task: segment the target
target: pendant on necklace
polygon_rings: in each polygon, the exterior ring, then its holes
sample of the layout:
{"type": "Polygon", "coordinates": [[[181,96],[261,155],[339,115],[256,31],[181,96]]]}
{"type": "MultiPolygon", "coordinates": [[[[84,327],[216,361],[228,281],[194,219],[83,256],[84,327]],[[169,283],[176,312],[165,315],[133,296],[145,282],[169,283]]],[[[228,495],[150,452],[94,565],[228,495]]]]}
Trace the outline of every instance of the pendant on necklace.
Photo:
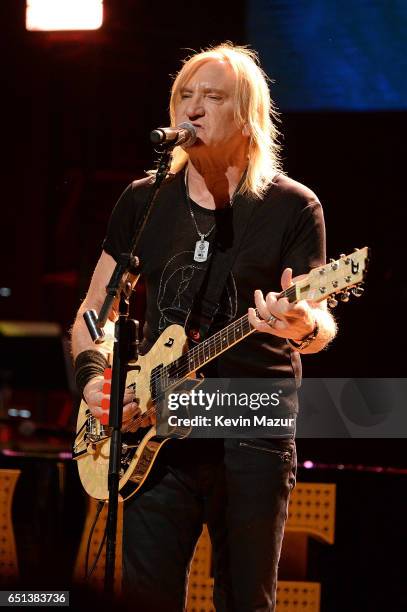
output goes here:
{"type": "Polygon", "coordinates": [[[207,260],[209,249],[209,242],[204,239],[204,235],[201,235],[199,240],[196,242],[194,254],[194,261],[199,262],[204,262],[207,260]]]}

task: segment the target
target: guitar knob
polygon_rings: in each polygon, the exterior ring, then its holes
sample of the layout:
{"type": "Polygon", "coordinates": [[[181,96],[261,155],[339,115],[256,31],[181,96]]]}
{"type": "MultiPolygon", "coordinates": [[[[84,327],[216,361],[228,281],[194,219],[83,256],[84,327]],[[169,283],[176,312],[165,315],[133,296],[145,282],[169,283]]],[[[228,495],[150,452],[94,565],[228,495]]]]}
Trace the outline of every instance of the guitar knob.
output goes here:
{"type": "Polygon", "coordinates": [[[349,301],[350,297],[350,293],[347,291],[345,291],[341,293],[340,296],[341,301],[346,303],[347,302],[349,301]]]}
{"type": "Polygon", "coordinates": [[[330,308],[334,308],[338,305],[338,301],[334,298],[336,297],[330,297],[327,301],[328,305],[330,308]]]}
{"type": "Polygon", "coordinates": [[[356,297],[360,297],[362,296],[364,292],[364,288],[361,286],[356,286],[351,289],[352,294],[356,297]]]}

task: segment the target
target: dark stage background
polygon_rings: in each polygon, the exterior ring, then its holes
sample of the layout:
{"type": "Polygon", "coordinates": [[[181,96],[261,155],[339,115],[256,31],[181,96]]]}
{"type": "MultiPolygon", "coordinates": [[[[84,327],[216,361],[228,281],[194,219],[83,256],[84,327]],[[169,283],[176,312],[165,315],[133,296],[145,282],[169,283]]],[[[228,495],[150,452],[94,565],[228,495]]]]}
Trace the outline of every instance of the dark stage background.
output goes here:
{"type": "MultiPolygon", "coordinates": [[[[100,249],[110,211],[125,185],[152,166],[152,151],[148,138],[150,129],[167,123],[168,91],[187,49],[196,49],[226,40],[255,46],[252,29],[247,28],[247,8],[243,2],[174,3],[170,6],[141,1],[106,2],[104,25],[100,31],[79,33],[28,33],[24,26],[25,1],[1,0],[1,17],[3,181],[0,224],[2,256],[0,287],[11,287],[11,297],[0,296],[0,319],[57,321],[66,333],[87,286],[100,249]]],[[[284,166],[289,175],[314,189],[323,203],[326,217],[329,258],[368,244],[373,252],[365,296],[336,309],[340,333],[328,352],[304,358],[304,373],[309,376],[398,377],[405,375],[405,315],[407,291],[404,254],[406,217],[404,132],[406,127],[405,110],[314,111],[295,112],[282,109],[281,140],[284,147],[284,166]]],[[[394,560],[401,551],[405,509],[402,504],[405,476],[311,472],[300,471],[299,478],[338,482],[337,543],[329,551],[315,548],[311,576],[330,586],[324,589],[324,611],[401,610],[407,607],[401,587],[401,570],[394,560]]],[[[386,440],[299,440],[299,460],[312,459],[326,462],[407,467],[403,439],[386,440]]],[[[266,45],[260,56],[265,65],[270,64],[266,45]]],[[[72,502],[73,524],[78,522],[72,502]]],[[[284,54],[284,37],[278,38],[284,54]]],[[[273,53],[279,53],[274,40],[273,53]]]]}

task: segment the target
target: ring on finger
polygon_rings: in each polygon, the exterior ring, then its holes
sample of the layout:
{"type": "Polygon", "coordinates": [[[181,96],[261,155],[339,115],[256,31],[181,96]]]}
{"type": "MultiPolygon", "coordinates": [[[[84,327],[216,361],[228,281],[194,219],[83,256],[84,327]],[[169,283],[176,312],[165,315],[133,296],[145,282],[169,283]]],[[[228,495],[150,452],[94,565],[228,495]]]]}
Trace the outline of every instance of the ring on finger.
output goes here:
{"type": "Polygon", "coordinates": [[[278,320],[274,315],[270,314],[270,317],[265,321],[270,327],[274,327],[275,322],[278,320]]]}

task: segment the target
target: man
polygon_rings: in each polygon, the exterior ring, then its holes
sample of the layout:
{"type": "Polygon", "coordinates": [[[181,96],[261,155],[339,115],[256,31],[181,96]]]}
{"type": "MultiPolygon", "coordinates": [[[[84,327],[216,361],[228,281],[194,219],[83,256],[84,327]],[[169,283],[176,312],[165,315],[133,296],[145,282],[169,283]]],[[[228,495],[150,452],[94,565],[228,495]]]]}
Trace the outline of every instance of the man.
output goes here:
{"type": "MultiPolygon", "coordinates": [[[[197,140],[191,147],[175,149],[171,176],[163,186],[140,243],[139,253],[147,292],[146,320],[142,350],[148,350],[163,330],[172,323],[184,324],[206,282],[214,282],[209,263],[224,239],[236,240],[236,234],[230,238],[230,216],[236,215],[239,205],[253,207],[212,323],[211,332],[248,311],[250,323],[257,331],[218,358],[210,375],[228,377],[300,377],[300,353],[312,353],[323,349],[335,334],[335,324],[325,305],[300,301],[295,306],[269,289],[288,288],[295,277],[324,262],[325,237],[321,206],[312,191],[281,174],[278,158],[277,131],[266,79],[253,52],[227,43],[193,56],[186,62],[173,83],[170,106],[172,126],[189,121],[197,130],[197,140]],[[197,248],[203,248],[203,256],[197,257],[197,248]]],[[[239,440],[185,440],[168,442],[144,488],[126,505],[124,531],[124,581],[129,601],[137,610],[175,612],[184,607],[187,570],[203,523],[207,523],[212,542],[214,566],[214,602],[217,612],[274,611],[277,570],[290,491],[295,483],[296,456],[293,438],[240,441],[239,440]]],[[[112,215],[102,254],[74,325],[72,341],[79,386],[92,413],[99,417],[106,349],[93,345],[81,316],[89,308],[99,309],[105,297],[105,288],[120,253],[128,251],[137,220],[151,184],[150,176],[130,185],[120,199],[112,215]]],[[[124,428],[138,409],[130,391],[124,392],[124,428]]]]}

